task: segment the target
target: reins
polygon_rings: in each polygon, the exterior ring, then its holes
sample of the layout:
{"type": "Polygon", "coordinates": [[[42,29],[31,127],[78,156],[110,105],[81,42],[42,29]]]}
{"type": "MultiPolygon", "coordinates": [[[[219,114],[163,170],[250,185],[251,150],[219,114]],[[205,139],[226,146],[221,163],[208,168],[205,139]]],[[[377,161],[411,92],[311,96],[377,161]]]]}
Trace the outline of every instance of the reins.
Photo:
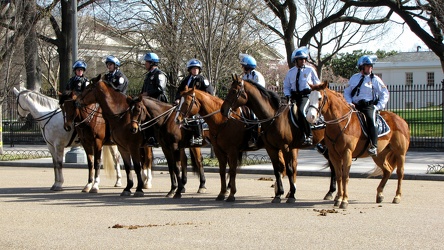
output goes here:
{"type": "MultiPolygon", "coordinates": [[[[170,117],[172,113],[175,109],[176,107],[174,106],[157,116],[143,123],[140,122],[142,116],[142,112],[139,116],[139,120],[135,121],[135,120],[130,121],[133,123],[135,123],[139,124],[138,127],[139,131],[142,131],[151,127],[155,125],[161,118],[166,117],[165,121],[166,120],[170,117]]],[[[148,111],[144,105],[142,105],[144,111],[148,113],[148,111]]]]}

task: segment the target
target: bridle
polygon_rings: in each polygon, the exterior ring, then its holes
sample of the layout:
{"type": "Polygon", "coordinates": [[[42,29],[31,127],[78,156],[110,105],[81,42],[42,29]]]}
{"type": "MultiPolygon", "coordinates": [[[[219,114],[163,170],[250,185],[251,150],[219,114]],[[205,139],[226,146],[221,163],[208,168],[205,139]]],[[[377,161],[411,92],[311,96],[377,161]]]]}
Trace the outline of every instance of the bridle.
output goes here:
{"type": "Polygon", "coordinates": [[[149,114],[148,110],[145,106],[141,100],[140,104],[135,104],[129,107],[128,111],[129,110],[132,117],[132,111],[133,113],[136,105],[140,105],[141,106],[141,110],[139,115],[137,119],[132,119],[130,123],[134,123],[138,125],[138,131],[142,131],[151,127],[155,125],[159,120],[165,116],[166,116],[165,123],[168,119],[168,118],[176,108],[175,106],[172,107],[167,110],[161,114],[143,123],[142,122],[147,115],[148,114],[149,114]]]}

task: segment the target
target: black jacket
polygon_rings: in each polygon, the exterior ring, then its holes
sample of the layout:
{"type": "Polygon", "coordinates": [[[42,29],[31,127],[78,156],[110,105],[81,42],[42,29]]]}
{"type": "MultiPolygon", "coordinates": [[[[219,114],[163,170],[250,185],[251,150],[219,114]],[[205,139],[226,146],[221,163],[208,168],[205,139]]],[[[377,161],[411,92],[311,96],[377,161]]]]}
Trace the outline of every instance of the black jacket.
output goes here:
{"type": "Polygon", "coordinates": [[[188,83],[189,79],[193,76],[189,75],[183,79],[180,84],[177,90],[176,95],[176,100],[181,98],[180,97],[180,92],[181,92],[186,89],[184,87],[188,85],[188,87],[198,89],[206,92],[210,94],[213,94],[213,88],[209,82],[204,80],[206,79],[201,75],[194,76],[194,78],[190,81],[189,85],[188,83]]]}

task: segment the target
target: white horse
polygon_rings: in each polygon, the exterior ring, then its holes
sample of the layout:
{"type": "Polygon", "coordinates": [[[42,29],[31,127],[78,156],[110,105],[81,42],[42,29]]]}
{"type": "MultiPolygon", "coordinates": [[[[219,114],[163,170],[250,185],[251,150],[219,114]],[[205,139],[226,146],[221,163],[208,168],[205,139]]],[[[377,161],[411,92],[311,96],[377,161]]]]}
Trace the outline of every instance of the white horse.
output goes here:
{"type": "MultiPolygon", "coordinates": [[[[58,100],[44,95],[40,93],[22,88],[18,90],[14,87],[14,93],[17,97],[17,111],[19,116],[23,118],[30,114],[38,122],[44,139],[52,156],[54,168],[55,181],[51,188],[54,191],[62,191],[63,187],[64,179],[62,170],[63,166],[64,147],[79,145],[76,138],[74,138],[74,130],[68,132],[63,129],[64,119],[60,108],[58,100]]],[[[113,155],[112,159],[114,160],[117,177],[115,186],[121,186],[120,156],[115,146],[109,146],[103,155],[103,161],[105,170],[112,169],[112,163],[106,158],[110,155],[113,155]]],[[[97,191],[100,181],[99,177],[94,182],[94,184],[89,183],[85,186],[84,190],[93,186],[97,191]]]]}

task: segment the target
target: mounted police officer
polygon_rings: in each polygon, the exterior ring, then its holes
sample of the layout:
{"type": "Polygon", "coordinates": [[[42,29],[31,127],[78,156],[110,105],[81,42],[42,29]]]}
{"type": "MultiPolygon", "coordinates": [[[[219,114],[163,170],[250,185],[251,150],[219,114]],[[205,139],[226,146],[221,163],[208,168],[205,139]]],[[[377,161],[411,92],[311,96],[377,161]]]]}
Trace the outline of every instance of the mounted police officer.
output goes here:
{"type": "Polygon", "coordinates": [[[251,56],[246,54],[241,54],[240,57],[241,58],[240,63],[242,67],[243,71],[242,79],[245,80],[249,80],[260,85],[265,88],[265,80],[262,74],[256,70],[256,68],[257,64],[255,59],[251,56]]]}
{"type": "MultiPolygon", "coordinates": [[[[158,55],[152,52],[147,52],[144,57],[145,65],[145,69],[147,70],[141,92],[141,95],[151,97],[159,100],[163,102],[167,103],[168,101],[165,94],[165,90],[167,83],[167,79],[165,75],[158,67],[158,65],[160,62],[158,55]]],[[[147,145],[150,146],[158,147],[159,145],[155,136],[154,129],[152,128],[147,128],[149,129],[143,130],[147,145]]]]}
{"type": "MultiPolygon", "coordinates": [[[[175,103],[178,104],[180,100],[180,94],[185,88],[185,87],[198,89],[213,95],[213,88],[207,79],[201,74],[202,68],[202,63],[197,59],[193,58],[188,61],[186,66],[189,74],[184,78],[182,80],[177,90],[175,103]]],[[[189,123],[190,127],[193,131],[193,136],[190,141],[191,145],[198,145],[196,146],[202,145],[203,141],[202,132],[202,121],[201,121],[195,117],[195,122],[189,123]]]]}
{"type": "Polygon", "coordinates": [[[75,92],[79,95],[89,83],[88,77],[87,79],[84,75],[84,74],[87,68],[87,64],[83,61],[82,60],[78,60],[73,64],[72,68],[75,75],[71,78],[70,78],[66,87],[66,90],[70,90],[75,92]]]}
{"type": "MultiPolygon", "coordinates": [[[[240,54],[240,62],[243,72],[242,78],[243,80],[247,80],[255,83],[265,88],[265,80],[262,74],[258,71],[256,69],[257,64],[255,58],[247,54],[240,54]]],[[[251,148],[253,148],[257,146],[257,142],[259,134],[259,124],[255,124],[251,130],[251,137],[247,145],[251,148]]],[[[250,110],[251,115],[250,116],[251,120],[257,121],[257,118],[255,114],[250,110]]]]}
{"type": "Polygon", "coordinates": [[[115,57],[111,55],[106,58],[105,63],[108,70],[108,72],[105,76],[105,80],[113,86],[115,90],[116,90],[124,94],[126,94],[127,89],[128,85],[128,80],[127,78],[121,70],[120,72],[120,61],[115,57]]]}
{"type": "Polygon", "coordinates": [[[313,143],[312,135],[310,126],[305,117],[306,110],[308,107],[308,96],[311,91],[309,84],[315,85],[321,83],[315,69],[306,63],[309,56],[309,50],[304,46],[294,50],[291,56],[291,60],[295,65],[288,72],[284,80],[283,89],[284,94],[287,98],[287,101],[295,102],[297,106],[297,117],[300,128],[305,134],[302,144],[305,145],[312,145],[313,143]]]}
{"type": "Polygon", "coordinates": [[[348,85],[344,90],[344,96],[349,105],[356,108],[364,114],[366,118],[366,123],[370,141],[368,152],[371,156],[377,156],[377,140],[378,136],[377,134],[376,115],[377,111],[383,109],[388,101],[389,97],[388,89],[380,78],[372,73],[373,65],[377,61],[377,56],[372,56],[364,55],[358,59],[357,66],[360,72],[353,75],[350,79],[348,85]]]}
{"type": "Polygon", "coordinates": [[[165,94],[165,90],[167,83],[167,79],[165,75],[158,67],[160,60],[157,54],[150,52],[144,56],[145,66],[146,70],[148,71],[145,77],[143,86],[142,87],[141,94],[157,99],[163,102],[168,102],[165,94]]]}

